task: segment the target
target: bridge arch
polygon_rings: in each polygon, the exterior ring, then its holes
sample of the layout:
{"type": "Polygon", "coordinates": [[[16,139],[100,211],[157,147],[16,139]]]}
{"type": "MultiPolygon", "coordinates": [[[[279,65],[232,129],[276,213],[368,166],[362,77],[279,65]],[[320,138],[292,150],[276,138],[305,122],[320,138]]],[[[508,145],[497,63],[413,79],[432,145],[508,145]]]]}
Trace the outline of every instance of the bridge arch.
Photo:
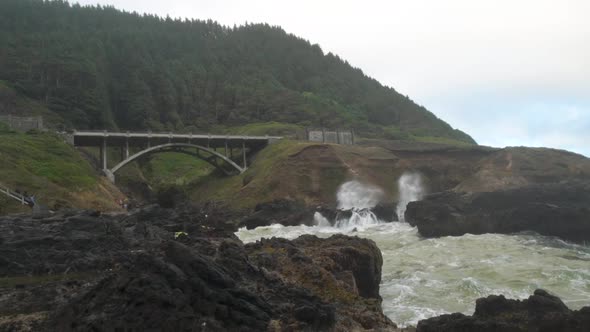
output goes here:
{"type": "Polygon", "coordinates": [[[109,170],[105,170],[106,175],[114,182],[114,175],[118,170],[141,157],[151,154],[167,152],[173,152],[182,153],[194,156],[207,162],[229,175],[232,171],[236,171],[241,174],[246,170],[245,168],[240,166],[229,158],[209,148],[198,145],[186,143],[168,143],[147,148],[128,157],[109,170]],[[229,166],[231,170],[229,171],[216,161],[220,160],[229,166]],[[201,155],[199,151],[207,152],[210,156],[201,155]],[[194,149],[195,152],[190,151],[187,149],[194,149]]]}

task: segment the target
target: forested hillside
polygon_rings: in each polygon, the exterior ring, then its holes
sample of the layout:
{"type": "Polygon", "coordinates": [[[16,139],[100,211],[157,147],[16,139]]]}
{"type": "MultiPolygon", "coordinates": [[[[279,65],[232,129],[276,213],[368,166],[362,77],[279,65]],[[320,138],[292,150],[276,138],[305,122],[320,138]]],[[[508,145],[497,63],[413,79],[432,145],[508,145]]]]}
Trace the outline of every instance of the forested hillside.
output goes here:
{"type": "MultiPolygon", "coordinates": [[[[472,139],[464,133],[453,128],[407,97],[367,76],[332,53],[325,54],[319,46],[287,33],[280,28],[263,24],[252,24],[236,27],[224,27],[213,21],[183,20],[122,12],[111,7],[83,7],[62,1],[20,0],[1,0],[0,9],[0,79],[16,91],[42,103],[70,128],[112,129],[135,130],[139,129],[200,131],[247,124],[273,121],[315,127],[353,127],[360,135],[399,138],[422,136],[444,137],[471,143],[472,139]]],[[[24,112],[18,109],[11,112],[24,112]]]]}

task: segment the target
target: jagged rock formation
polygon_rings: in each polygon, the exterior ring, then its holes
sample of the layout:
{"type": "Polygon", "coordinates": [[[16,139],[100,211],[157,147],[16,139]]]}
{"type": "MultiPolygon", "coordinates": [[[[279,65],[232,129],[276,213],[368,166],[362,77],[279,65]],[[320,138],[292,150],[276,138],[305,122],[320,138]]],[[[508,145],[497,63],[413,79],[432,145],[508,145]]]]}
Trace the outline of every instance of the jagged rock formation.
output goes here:
{"type": "Polygon", "coordinates": [[[409,223],[418,227],[420,234],[427,237],[448,236],[458,236],[468,233],[474,234],[491,233],[513,233],[523,231],[534,231],[543,235],[556,236],[568,240],[581,242],[590,240],[590,182],[569,182],[526,186],[521,188],[491,192],[473,193],[458,193],[449,191],[428,196],[425,200],[408,204],[405,216],[409,223]]]}
{"type": "Polygon", "coordinates": [[[100,215],[96,213],[69,212],[47,217],[16,216],[0,218],[0,290],[0,330],[60,331],[104,330],[226,331],[334,330],[338,331],[371,329],[394,330],[396,326],[383,315],[380,307],[379,286],[382,260],[380,252],[372,241],[346,236],[336,236],[324,240],[309,236],[293,241],[272,239],[244,246],[233,233],[234,225],[225,211],[206,206],[199,209],[164,209],[151,207],[130,215],[100,215]]]}
{"type": "Polygon", "coordinates": [[[449,332],[468,331],[479,331],[483,332],[500,331],[511,331],[515,332],[526,331],[545,331],[549,332],[568,331],[590,331],[590,307],[585,307],[577,311],[572,311],[557,297],[550,294],[538,288],[528,299],[522,301],[507,299],[503,295],[498,296],[494,295],[483,298],[477,299],[475,312],[471,317],[458,313],[440,316],[420,321],[417,327],[417,332],[424,332],[445,331],[449,332]]]}
{"type": "MultiPolygon", "coordinates": [[[[319,212],[331,222],[341,219],[348,219],[352,214],[353,210],[341,210],[323,205],[313,206],[306,206],[303,202],[284,199],[278,199],[270,202],[257,204],[253,212],[245,217],[239,222],[238,227],[245,227],[248,229],[275,224],[280,224],[284,226],[293,226],[304,225],[311,226],[315,224],[314,217],[315,212],[319,212]]],[[[395,205],[388,203],[381,203],[370,210],[381,220],[386,221],[398,220],[395,211],[395,205]]]]}

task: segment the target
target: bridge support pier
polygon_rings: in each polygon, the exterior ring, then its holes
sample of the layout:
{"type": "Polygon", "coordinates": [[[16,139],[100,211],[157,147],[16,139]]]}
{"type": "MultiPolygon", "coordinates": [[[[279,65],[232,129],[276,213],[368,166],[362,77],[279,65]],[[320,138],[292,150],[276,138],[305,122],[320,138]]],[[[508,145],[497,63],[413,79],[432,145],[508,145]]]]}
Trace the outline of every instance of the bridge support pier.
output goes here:
{"type": "Polygon", "coordinates": [[[111,183],[115,184],[115,174],[108,169],[104,169],[103,172],[105,176],[111,183]]]}
{"type": "Polygon", "coordinates": [[[102,138],[102,143],[100,147],[100,162],[103,170],[107,170],[107,145],[106,138],[102,138]]]}
{"type": "Polygon", "coordinates": [[[245,142],[242,142],[242,147],[243,163],[243,168],[246,169],[247,169],[247,162],[246,153],[245,142]]]}
{"type": "Polygon", "coordinates": [[[125,145],[125,159],[128,159],[129,157],[129,140],[130,139],[126,138],[125,145]]]}

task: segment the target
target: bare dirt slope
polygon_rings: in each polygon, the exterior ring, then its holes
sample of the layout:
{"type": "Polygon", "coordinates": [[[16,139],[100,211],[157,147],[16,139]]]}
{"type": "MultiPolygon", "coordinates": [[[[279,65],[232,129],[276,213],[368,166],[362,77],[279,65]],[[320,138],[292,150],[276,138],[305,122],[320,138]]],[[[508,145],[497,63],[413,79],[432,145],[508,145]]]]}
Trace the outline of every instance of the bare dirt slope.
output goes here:
{"type": "Polygon", "coordinates": [[[253,208],[256,204],[277,199],[289,199],[303,201],[309,205],[320,204],[335,205],[335,194],[339,185],[348,180],[355,179],[376,185],[383,189],[385,202],[394,202],[398,200],[397,181],[404,172],[412,171],[421,173],[428,193],[450,190],[461,192],[482,192],[518,188],[531,184],[590,179],[590,159],[583,156],[565,151],[541,148],[511,148],[499,149],[477,146],[453,146],[427,143],[392,141],[366,141],[354,146],[285,141],[270,146],[257,155],[252,162],[252,167],[242,176],[231,178],[212,178],[194,185],[192,197],[198,201],[212,200],[243,208],[253,208]]]}

